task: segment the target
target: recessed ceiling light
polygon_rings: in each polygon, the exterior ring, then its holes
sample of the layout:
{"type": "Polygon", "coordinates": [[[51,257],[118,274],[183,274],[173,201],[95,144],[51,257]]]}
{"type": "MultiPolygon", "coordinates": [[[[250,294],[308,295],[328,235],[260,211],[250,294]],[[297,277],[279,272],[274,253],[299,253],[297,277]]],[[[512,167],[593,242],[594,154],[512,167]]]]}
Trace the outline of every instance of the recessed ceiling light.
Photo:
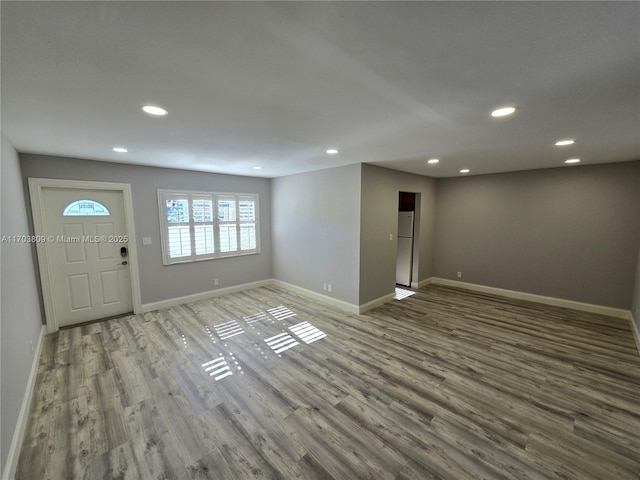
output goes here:
{"type": "Polygon", "coordinates": [[[127,153],[128,151],[128,149],[123,147],[114,147],[111,149],[115,152],[120,153],[127,153]]]}
{"type": "Polygon", "coordinates": [[[517,107],[513,106],[509,106],[505,107],[502,107],[495,110],[491,112],[491,116],[494,117],[501,117],[510,115],[514,113],[517,109],[517,107]]]}
{"type": "Polygon", "coordinates": [[[260,166],[254,166],[253,169],[256,170],[260,170],[263,168],[260,166]]]}
{"type": "Polygon", "coordinates": [[[156,116],[163,116],[168,114],[168,111],[165,109],[157,106],[149,105],[145,105],[141,107],[141,108],[145,113],[156,116]]]}
{"type": "Polygon", "coordinates": [[[579,158],[572,158],[570,159],[566,159],[564,163],[569,164],[573,164],[581,162],[579,158]]]}
{"type": "Polygon", "coordinates": [[[433,158],[428,160],[427,159],[427,163],[431,164],[435,164],[439,163],[440,160],[436,158],[433,158]]]}
{"type": "Polygon", "coordinates": [[[556,146],[566,146],[571,145],[575,143],[575,140],[571,139],[562,139],[564,140],[560,140],[555,143],[556,146]]]}
{"type": "Polygon", "coordinates": [[[326,150],[326,153],[331,155],[338,154],[340,150],[333,148],[326,150]]]}
{"type": "Polygon", "coordinates": [[[470,169],[462,169],[461,168],[460,173],[469,173],[470,171],[470,169]]]}

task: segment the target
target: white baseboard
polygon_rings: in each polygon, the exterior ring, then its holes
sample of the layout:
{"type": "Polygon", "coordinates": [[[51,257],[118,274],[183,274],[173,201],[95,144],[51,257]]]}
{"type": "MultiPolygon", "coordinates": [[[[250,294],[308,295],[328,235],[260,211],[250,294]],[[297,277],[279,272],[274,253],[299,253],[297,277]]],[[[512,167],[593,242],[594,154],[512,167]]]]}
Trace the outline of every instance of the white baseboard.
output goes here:
{"type": "Polygon", "coordinates": [[[377,307],[394,299],[395,295],[395,292],[388,294],[361,305],[359,306],[358,313],[361,314],[365,313],[367,311],[377,307]]]}
{"type": "Polygon", "coordinates": [[[340,300],[300,287],[279,280],[273,279],[272,284],[302,295],[341,309],[349,313],[356,314],[362,314],[376,307],[393,300],[396,292],[392,292],[364,304],[359,305],[353,304],[340,300]]]}
{"type": "Polygon", "coordinates": [[[46,331],[46,326],[42,325],[34,354],[31,368],[22,402],[7,458],[3,471],[2,480],[13,480],[17,469],[20,452],[27,426],[37,377],[37,373],[42,347],[43,341],[46,331]]]}
{"type": "Polygon", "coordinates": [[[270,279],[227,287],[217,289],[209,291],[159,301],[150,303],[142,304],[142,309],[141,313],[144,313],[160,309],[211,298],[222,295],[256,288],[270,284],[273,281],[270,279]]]}
{"type": "Polygon", "coordinates": [[[277,279],[273,279],[269,282],[271,284],[293,292],[336,307],[354,314],[358,314],[360,309],[358,305],[353,304],[327,296],[286,282],[277,279]]]}
{"type": "Polygon", "coordinates": [[[395,293],[393,292],[373,300],[364,304],[359,305],[353,304],[340,300],[285,282],[279,280],[273,279],[272,284],[302,295],[341,309],[349,313],[356,314],[361,314],[394,299],[395,293]]]}
{"type": "Polygon", "coordinates": [[[430,283],[461,288],[510,298],[535,302],[543,304],[567,308],[625,319],[629,319],[630,311],[621,309],[598,305],[591,304],[558,298],[545,296],[510,290],[470,283],[453,280],[434,277],[430,283]]]}
{"type": "Polygon", "coordinates": [[[142,304],[142,313],[202,300],[222,295],[251,289],[269,285],[274,285],[301,295],[338,308],[353,314],[360,314],[385,303],[393,299],[394,293],[390,293],[379,298],[361,305],[353,304],[340,300],[282,281],[275,279],[269,279],[204,292],[150,303],[142,304]]]}
{"type": "Polygon", "coordinates": [[[416,283],[412,282],[411,287],[417,289],[419,289],[423,287],[432,283],[433,283],[434,277],[430,277],[428,278],[420,281],[416,283]]]}
{"type": "Polygon", "coordinates": [[[640,322],[639,318],[636,322],[636,319],[634,319],[633,313],[630,313],[629,318],[634,338],[639,355],[640,353],[640,332],[638,329],[638,322],[640,322]]]}
{"type": "Polygon", "coordinates": [[[236,292],[248,290],[264,286],[272,285],[279,286],[284,289],[303,295],[339,308],[347,311],[350,313],[359,313],[359,307],[355,305],[302,288],[289,283],[274,279],[267,279],[218,289],[180,297],[175,297],[170,299],[144,304],[142,306],[142,313],[198,301],[218,296],[236,292]]]}
{"type": "MultiPolygon", "coordinates": [[[[350,303],[282,281],[275,279],[268,279],[199,293],[145,304],[142,305],[142,313],[214,297],[230,293],[242,291],[269,285],[275,285],[299,294],[336,307],[353,314],[361,314],[394,299],[394,292],[382,296],[364,304],[358,305],[350,303]]],[[[419,282],[411,287],[418,289],[430,284],[449,286],[516,299],[529,301],[626,319],[630,318],[631,312],[627,310],[544,296],[453,280],[435,277],[430,277],[419,282]]],[[[635,337],[640,349],[640,336],[636,324],[632,322],[635,337]]]]}

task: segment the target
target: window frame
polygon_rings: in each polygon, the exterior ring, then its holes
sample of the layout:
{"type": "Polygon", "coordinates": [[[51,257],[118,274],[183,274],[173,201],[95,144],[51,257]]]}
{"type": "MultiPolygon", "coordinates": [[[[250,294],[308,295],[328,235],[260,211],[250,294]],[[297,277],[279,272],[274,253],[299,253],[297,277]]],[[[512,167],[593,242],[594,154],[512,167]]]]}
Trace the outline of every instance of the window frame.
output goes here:
{"type": "Polygon", "coordinates": [[[214,192],[172,189],[157,189],[161,236],[161,244],[163,265],[171,265],[257,254],[261,253],[260,242],[259,194],[255,193],[221,192],[214,192]],[[169,248],[169,228],[172,224],[167,220],[166,201],[172,197],[186,197],[188,206],[188,222],[178,222],[177,225],[188,226],[190,243],[191,247],[189,256],[171,258],[169,248]],[[209,225],[213,225],[213,242],[214,248],[212,253],[196,254],[196,246],[195,227],[199,225],[209,225]],[[193,206],[194,197],[211,197],[213,222],[199,222],[195,220],[193,206]],[[225,225],[236,224],[236,250],[222,252],[220,240],[220,224],[225,225]],[[227,221],[221,222],[219,218],[219,201],[224,200],[228,201],[231,197],[235,203],[235,221],[227,221]],[[242,249],[242,226],[251,223],[255,224],[255,248],[242,249]],[[254,201],[254,222],[241,220],[240,213],[240,201],[254,201]]]}

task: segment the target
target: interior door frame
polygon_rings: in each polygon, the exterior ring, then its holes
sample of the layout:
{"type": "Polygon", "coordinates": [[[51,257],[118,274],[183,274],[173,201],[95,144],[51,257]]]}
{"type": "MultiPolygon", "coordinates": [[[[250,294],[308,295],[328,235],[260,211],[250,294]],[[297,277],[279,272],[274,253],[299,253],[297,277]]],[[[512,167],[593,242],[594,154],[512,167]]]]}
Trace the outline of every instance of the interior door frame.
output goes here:
{"type": "MultiPolygon", "coordinates": [[[[421,232],[422,227],[421,223],[422,207],[422,192],[405,189],[398,190],[398,200],[402,193],[406,193],[413,194],[415,199],[413,212],[414,216],[414,226],[412,248],[411,256],[412,260],[410,288],[419,289],[420,285],[419,277],[420,271],[421,232]]],[[[399,201],[398,204],[398,212],[400,212],[401,206],[399,201]]],[[[396,233],[397,231],[397,224],[396,222],[396,233]]],[[[397,261],[397,253],[395,258],[397,261]]]]}
{"type": "MultiPolygon", "coordinates": [[[[36,238],[46,238],[43,189],[48,188],[94,190],[108,190],[121,192],[123,196],[125,223],[129,238],[128,259],[134,314],[139,314],[142,310],[136,242],[135,227],[133,219],[133,204],[130,184],[105,182],[84,181],[60,179],[34,178],[29,177],[28,180],[34,231],[36,238]]],[[[59,330],[59,323],[54,310],[52,283],[53,285],[52,270],[47,253],[46,242],[35,242],[40,276],[46,324],[48,333],[53,333],[59,330]]]]}

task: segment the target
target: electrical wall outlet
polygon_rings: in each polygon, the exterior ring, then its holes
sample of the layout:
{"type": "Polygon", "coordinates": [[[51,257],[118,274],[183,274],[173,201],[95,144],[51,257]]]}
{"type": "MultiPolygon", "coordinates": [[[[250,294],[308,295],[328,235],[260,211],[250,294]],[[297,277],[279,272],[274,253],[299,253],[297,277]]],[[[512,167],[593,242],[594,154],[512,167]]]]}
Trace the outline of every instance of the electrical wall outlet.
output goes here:
{"type": "Polygon", "coordinates": [[[219,284],[219,280],[220,279],[216,278],[214,280],[214,286],[218,286],[219,284]]]}
{"type": "Polygon", "coordinates": [[[323,285],[323,291],[327,291],[327,285],[325,282],[323,285]]]}
{"type": "Polygon", "coordinates": [[[462,272],[457,272],[457,278],[462,278],[462,272]]]}
{"type": "Polygon", "coordinates": [[[327,285],[328,288],[328,292],[332,292],[332,285],[330,284],[327,285]]]}

